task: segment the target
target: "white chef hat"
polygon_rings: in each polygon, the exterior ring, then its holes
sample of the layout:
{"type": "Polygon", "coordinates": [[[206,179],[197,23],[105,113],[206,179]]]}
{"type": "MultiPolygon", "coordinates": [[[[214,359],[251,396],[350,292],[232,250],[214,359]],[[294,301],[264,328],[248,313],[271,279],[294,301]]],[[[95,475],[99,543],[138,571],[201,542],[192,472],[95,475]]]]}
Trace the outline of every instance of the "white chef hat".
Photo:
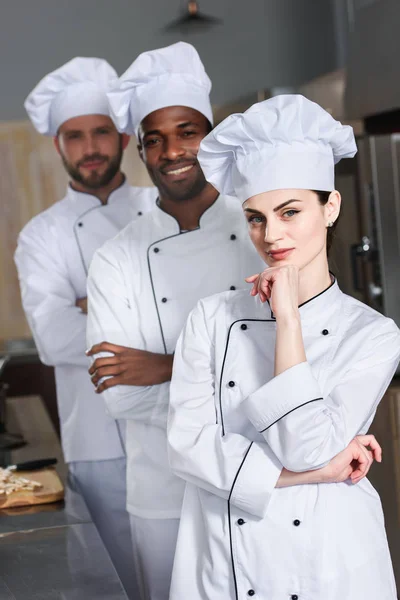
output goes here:
{"type": "Polygon", "coordinates": [[[61,67],[44,77],[29,95],[26,100],[24,106],[35,128],[42,134],[52,136],[56,135],[59,128],[64,122],[71,118],[84,115],[93,114],[110,115],[106,93],[116,82],[118,77],[116,72],[107,61],[97,58],[86,58],[78,57],[71,60],[61,67]]]}
{"type": "Polygon", "coordinates": [[[119,131],[131,134],[138,134],[139,125],[145,117],[154,111],[163,108],[173,106],[183,106],[195,109],[204,115],[213,124],[213,118],[209,95],[211,90],[211,82],[205,71],[204,67],[196,50],[192,45],[184,42],[179,42],[167,47],[142,53],[136,59],[120,78],[117,85],[108,95],[112,117],[119,131]]]}
{"type": "Polygon", "coordinates": [[[237,196],[243,203],[248,198],[263,192],[280,189],[306,189],[326,191],[334,191],[334,165],[343,158],[353,157],[357,151],[353,130],[350,126],[344,126],[317,104],[300,95],[280,95],[254,105],[244,113],[231,115],[222,122],[201,142],[198,158],[206,178],[220,193],[237,196]]]}

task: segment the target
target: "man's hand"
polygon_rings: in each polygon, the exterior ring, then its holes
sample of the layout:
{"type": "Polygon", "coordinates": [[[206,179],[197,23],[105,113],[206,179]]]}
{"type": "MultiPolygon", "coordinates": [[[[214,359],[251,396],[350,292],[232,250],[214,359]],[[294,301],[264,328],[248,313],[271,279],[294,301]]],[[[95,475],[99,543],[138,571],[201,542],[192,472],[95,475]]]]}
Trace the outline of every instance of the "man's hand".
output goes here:
{"type": "Polygon", "coordinates": [[[96,358],[89,370],[92,382],[96,388],[96,392],[100,393],[111,387],[119,385],[142,386],[149,386],[163,383],[171,379],[172,371],[173,355],[158,354],[117,345],[105,342],[93,346],[86,354],[90,356],[105,352],[112,353],[112,356],[101,358],[96,358]],[[98,385],[99,381],[105,377],[109,378],[98,385]]]}
{"type": "Polygon", "coordinates": [[[83,298],[81,298],[76,300],[76,306],[81,309],[81,311],[85,314],[89,313],[88,312],[87,299],[87,297],[83,298]]]}
{"type": "Polygon", "coordinates": [[[367,475],[373,461],[382,462],[382,450],[374,435],[359,435],[346,448],[330,461],[328,465],[320,469],[301,473],[294,473],[283,469],[280,477],[276,486],[277,488],[286,487],[297,485],[321,483],[339,483],[349,480],[355,484],[357,483],[367,475]]]}

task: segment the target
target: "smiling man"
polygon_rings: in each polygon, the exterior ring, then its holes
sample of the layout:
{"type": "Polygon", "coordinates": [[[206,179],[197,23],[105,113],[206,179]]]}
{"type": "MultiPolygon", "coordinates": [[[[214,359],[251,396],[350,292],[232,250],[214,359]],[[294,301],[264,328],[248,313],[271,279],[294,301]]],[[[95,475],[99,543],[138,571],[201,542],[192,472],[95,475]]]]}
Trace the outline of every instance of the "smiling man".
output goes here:
{"type": "Polygon", "coordinates": [[[93,383],[106,402],[110,415],[127,421],[128,493],[127,507],[130,513],[137,573],[143,600],[167,600],[184,488],[184,482],[170,472],[167,455],[166,428],[173,355],[178,337],[189,312],[202,297],[215,293],[245,287],[244,277],[260,270],[261,262],[251,246],[240,204],[235,198],[220,195],[205,179],[197,160],[200,142],[212,128],[212,113],[209,96],[211,83],[195,49],[187,43],[179,43],[172,46],[140,55],[121,78],[116,89],[108,94],[113,117],[120,131],[137,134],[140,154],[159,193],[157,206],[139,222],[133,223],[96,253],[91,266],[88,281],[88,346],[94,361],[90,370],[93,383]]]}
{"type": "Polygon", "coordinates": [[[154,206],[156,192],[155,188],[134,188],[128,185],[120,168],[123,152],[129,141],[128,135],[118,133],[110,116],[106,93],[117,79],[117,74],[105,60],[94,58],[75,58],[43,79],[27,98],[25,106],[32,123],[40,133],[54,138],[55,147],[70,178],[66,196],[30,221],[20,234],[15,258],[19,275],[24,309],[42,361],[55,367],[57,394],[63,452],[71,474],[84,497],[89,510],[130,597],[137,598],[132,569],[132,547],[129,530],[129,517],[126,511],[126,463],[124,443],[125,425],[114,420],[100,403],[87,376],[88,361],[85,355],[86,307],[86,279],[93,253],[108,239],[115,235],[132,220],[138,218],[154,206]]]}

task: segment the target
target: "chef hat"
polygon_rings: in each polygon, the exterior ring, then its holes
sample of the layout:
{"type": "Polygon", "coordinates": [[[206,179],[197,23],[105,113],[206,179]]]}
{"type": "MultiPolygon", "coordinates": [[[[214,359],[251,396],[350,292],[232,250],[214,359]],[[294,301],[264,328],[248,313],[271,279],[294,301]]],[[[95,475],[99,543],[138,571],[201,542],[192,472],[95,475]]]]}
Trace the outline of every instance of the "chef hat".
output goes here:
{"type": "Polygon", "coordinates": [[[220,193],[237,196],[242,202],[259,193],[280,189],[306,189],[326,191],[334,191],[334,165],[343,158],[353,157],[357,151],[353,130],[350,126],[344,126],[317,104],[300,95],[280,95],[254,105],[244,113],[231,115],[222,122],[201,142],[198,159],[207,179],[220,193]]]}
{"type": "Polygon", "coordinates": [[[211,89],[211,82],[205,71],[204,67],[196,50],[192,45],[184,42],[179,42],[167,47],[142,53],[137,58],[120,78],[118,84],[108,95],[113,119],[119,131],[131,134],[138,134],[139,125],[146,116],[159,109],[172,106],[183,106],[192,108],[203,114],[212,124],[213,120],[212,111],[209,96],[211,89]]]}
{"type": "Polygon", "coordinates": [[[110,115],[106,92],[117,80],[117,73],[105,60],[97,58],[86,58],[78,57],[71,60],[42,79],[26,99],[24,106],[35,128],[42,134],[52,136],[56,135],[59,128],[64,122],[71,118],[84,115],[93,114],[110,115]]]}

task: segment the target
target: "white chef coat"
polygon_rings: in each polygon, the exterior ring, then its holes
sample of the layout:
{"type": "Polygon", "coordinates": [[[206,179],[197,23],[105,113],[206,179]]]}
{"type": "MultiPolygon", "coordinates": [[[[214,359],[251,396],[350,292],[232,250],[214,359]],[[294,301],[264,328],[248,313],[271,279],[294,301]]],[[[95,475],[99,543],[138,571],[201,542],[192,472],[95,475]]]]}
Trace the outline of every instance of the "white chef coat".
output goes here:
{"type": "Polygon", "coordinates": [[[108,239],[114,236],[133,219],[140,218],[153,207],[157,196],[157,188],[142,188],[132,187],[125,181],[121,186],[112,192],[105,206],[94,196],[78,192],[68,187],[66,197],[32,219],[20,233],[15,258],[19,276],[23,305],[42,363],[55,366],[58,407],[60,419],[62,444],[66,462],[104,460],[125,456],[117,422],[104,411],[104,405],[96,394],[87,371],[90,363],[85,355],[86,345],[86,316],[75,305],[77,299],[86,297],[87,272],[94,252],[108,239]]]}
{"type": "MultiPolygon", "coordinates": [[[[177,339],[188,315],[200,298],[219,291],[246,287],[244,277],[259,271],[262,263],[249,240],[246,223],[240,203],[234,198],[221,196],[203,215],[198,229],[182,233],[176,220],[158,207],[138,221],[132,223],[115,238],[106,243],[94,256],[88,278],[89,311],[87,337],[88,346],[104,341],[157,353],[173,353],[177,339]]],[[[138,518],[179,518],[184,486],[183,481],[171,473],[167,457],[166,426],[169,397],[169,382],[146,387],[134,386],[114,386],[102,393],[109,411],[115,419],[127,419],[128,511],[138,518]]]]}
{"type": "Polygon", "coordinates": [[[273,377],[276,323],[268,305],[242,291],[218,295],[200,302],[190,316],[176,349],[170,397],[169,452],[172,470],[187,481],[171,587],[171,600],[244,600],[251,596],[265,600],[393,600],[397,598],[379,496],[366,478],[356,485],[350,483],[303,485],[275,490],[282,467],[298,472],[321,468],[346,447],[355,436],[367,432],[378,404],[393,376],[400,356],[400,333],[393,322],[354,299],[343,294],[335,281],[326,291],[299,307],[307,361],[273,377]]]}

